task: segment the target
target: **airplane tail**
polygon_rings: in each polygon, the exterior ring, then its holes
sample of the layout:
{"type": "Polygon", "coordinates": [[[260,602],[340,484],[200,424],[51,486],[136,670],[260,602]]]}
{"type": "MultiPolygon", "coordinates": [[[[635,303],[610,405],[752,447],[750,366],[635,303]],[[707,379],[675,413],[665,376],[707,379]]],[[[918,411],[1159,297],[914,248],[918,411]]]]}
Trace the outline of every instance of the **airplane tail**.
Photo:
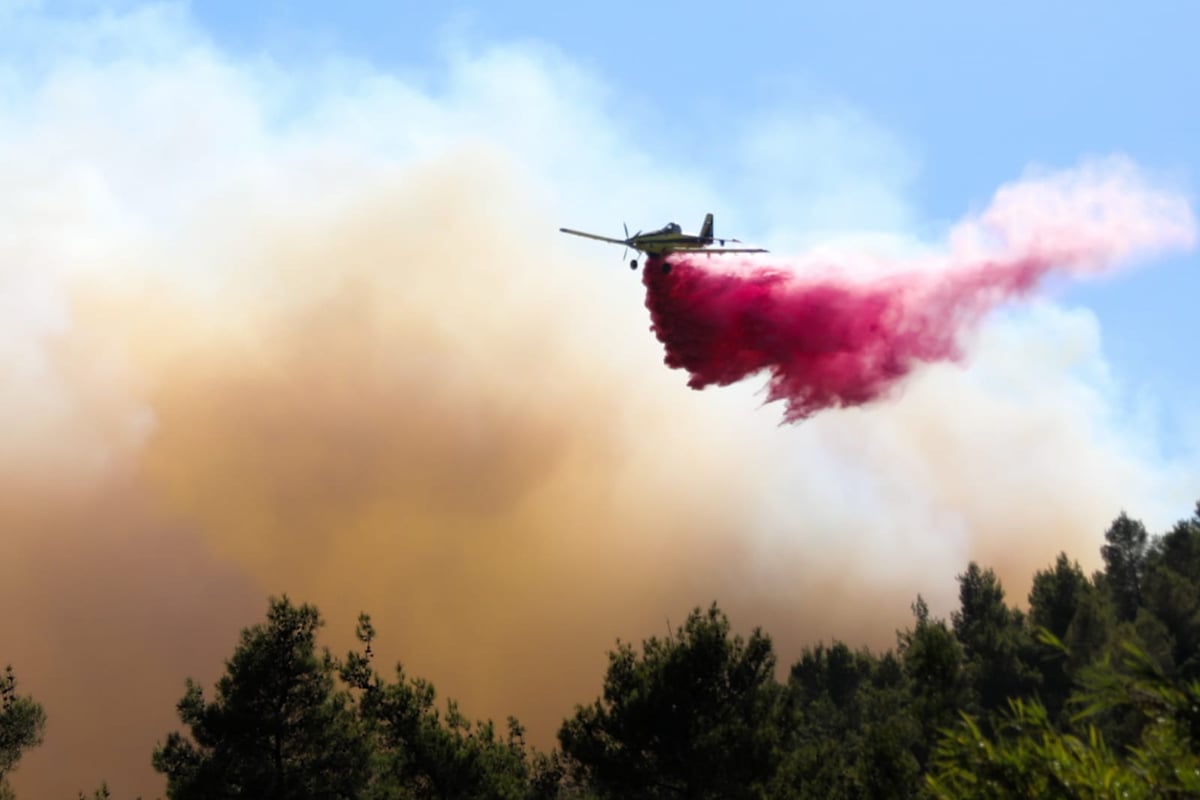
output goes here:
{"type": "Polygon", "coordinates": [[[699,237],[707,243],[711,243],[713,240],[713,213],[708,213],[705,218],[704,222],[699,233],[699,237]]]}

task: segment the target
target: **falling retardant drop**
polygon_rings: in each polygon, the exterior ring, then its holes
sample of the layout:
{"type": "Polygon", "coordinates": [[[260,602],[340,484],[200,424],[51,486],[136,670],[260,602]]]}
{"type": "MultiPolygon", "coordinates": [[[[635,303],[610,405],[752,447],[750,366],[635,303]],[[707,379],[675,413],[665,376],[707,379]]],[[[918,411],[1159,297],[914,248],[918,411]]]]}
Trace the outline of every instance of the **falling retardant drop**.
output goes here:
{"type": "Polygon", "coordinates": [[[955,228],[945,253],[933,260],[936,269],[898,266],[879,277],[864,278],[856,262],[792,265],[675,253],[666,272],[661,258],[648,258],[643,274],[653,331],[666,350],[665,364],[688,372],[691,389],[728,385],[760,373],[768,374],[767,401],[785,402],[784,422],[797,422],[828,408],[859,406],[883,398],[920,363],[962,360],[961,338],[998,304],[1028,297],[1051,271],[1077,276],[1094,275],[1149,252],[1191,246],[1195,231],[1187,204],[1130,181],[1076,175],[1020,183],[1000,190],[986,213],[955,228]]]}
{"type": "Polygon", "coordinates": [[[932,336],[905,329],[902,300],[883,287],[855,287],[826,280],[802,285],[785,272],[764,268],[746,275],[712,272],[691,260],[675,258],[669,275],[652,259],[643,272],[653,330],[666,349],[665,364],[689,372],[691,389],[729,385],[766,370],[769,374],[768,401],[786,400],[785,421],[798,421],[824,408],[862,404],[874,399],[910,370],[914,359],[948,358],[955,354],[952,339],[931,330],[932,336]]]}

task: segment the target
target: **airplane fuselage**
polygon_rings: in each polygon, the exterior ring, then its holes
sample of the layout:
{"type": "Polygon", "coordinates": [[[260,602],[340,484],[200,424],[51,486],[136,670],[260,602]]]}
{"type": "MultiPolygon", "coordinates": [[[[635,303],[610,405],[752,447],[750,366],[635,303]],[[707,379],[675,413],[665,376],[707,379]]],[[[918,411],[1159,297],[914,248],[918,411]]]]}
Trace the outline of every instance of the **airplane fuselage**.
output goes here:
{"type": "Polygon", "coordinates": [[[650,255],[666,255],[681,249],[697,249],[712,244],[713,239],[694,235],[684,234],[680,231],[679,226],[671,224],[659,230],[634,236],[626,240],[629,247],[650,255]]]}
{"type": "MultiPolygon", "coordinates": [[[[725,247],[726,239],[716,239],[713,235],[713,216],[710,212],[706,217],[698,235],[684,234],[678,224],[670,223],[658,230],[629,236],[626,228],[626,238],[621,239],[560,227],[561,232],[624,246],[651,256],[665,257],[677,252],[709,255],[723,253],[761,253],[766,251],[760,248],[725,247]],[[710,246],[719,241],[720,247],[710,246]]],[[[637,269],[637,259],[630,261],[631,268],[637,269]]],[[[664,271],[670,270],[670,264],[663,263],[664,271]]]]}

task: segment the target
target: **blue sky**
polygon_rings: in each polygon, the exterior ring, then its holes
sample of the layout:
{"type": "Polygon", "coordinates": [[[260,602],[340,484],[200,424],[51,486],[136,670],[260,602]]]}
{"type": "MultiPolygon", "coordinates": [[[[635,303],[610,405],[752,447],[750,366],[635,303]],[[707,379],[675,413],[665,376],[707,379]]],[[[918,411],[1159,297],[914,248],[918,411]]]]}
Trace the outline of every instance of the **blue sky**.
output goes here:
{"type": "Polygon", "coordinates": [[[223,1],[194,4],[193,13],[222,43],[246,52],[270,51],[278,59],[331,50],[356,54],[383,67],[406,69],[430,67],[447,35],[483,43],[531,40],[551,44],[600,75],[637,110],[655,109],[655,121],[700,130],[685,156],[718,158],[729,111],[778,102],[778,94],[841,99],[857,105],[919,149],[924,160],[921,197],[934,213],[957,214],[966,198],[981,198],[1029,161],[1064,162],[1084,154],[1119,149],[1144,162],[1187,172],[1195,162],[1196,112],[1185,96],[1200,72],[1189,33],[1200,18],[1200,10],[1187,3],[1059,3],[1012,2],[983,11],[958,3],[740,3],[735,11],[726,4],[626,3],[582,4],[567,10],[541,3],[505,3],[501,5],[349,3],[333,6],[318,2],[248,4],[223,1]]]}
{"type": "MultiPolygon", "coordinates": [[[[905,191],[921,227],[930,232],[985,203],[998,184],[1015,179],[1029,163],[1064,168],[1087,156],[1124,153],[1194,196],[1200,160],[1200,110],[1187,98],[1200,79],[1192,32],[1200,25],[1200,7],[1186,2],[965,4],[956,2],[880,3],[591,3],[571,5],[519,2],[488,4],[274,2],[256,4],[219,0],[193,4],[192,15],[224,49],[288,62],[332,54],[360,58],[383,70],[422,75],[434,86],[447,42],[476,46],[526,42],[555,48],[606,84],[612,95],[596,100],[638,133],[638,144],[655,157],[684,165],[701,164],[715,181],[738,178],[731,145],[747,114],[835,104],[851,108],[900,143],[916,164],[905,191]]],[[[1061,301],[1088,307],[1098,314],[1111,367],[1130,397],[1147,393],[1165,405],[1161,422],[1168,450],[1200,394],[1186,351],[1194,335],[1193,300],[1200,291],[1200,261],[1193,252],[1100,282],[1059,287],[1061,301]]]]}

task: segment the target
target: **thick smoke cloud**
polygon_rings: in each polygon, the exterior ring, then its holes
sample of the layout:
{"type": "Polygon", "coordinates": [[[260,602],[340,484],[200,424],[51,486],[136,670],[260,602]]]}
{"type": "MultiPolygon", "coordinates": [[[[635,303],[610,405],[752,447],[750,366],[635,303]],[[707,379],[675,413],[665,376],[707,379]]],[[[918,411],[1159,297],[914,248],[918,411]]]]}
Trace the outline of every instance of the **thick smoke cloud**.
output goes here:
{"type": "Polygon", "coordinates": [[[518,715],[543,746],[572,706],[598,693],[608,646],[661,631],[696,605],[718,600],[742,630],[760,624],[775,636],[784,663],[817,638],[889,646],[919,591],[943,614],[954,598],[953,576],[973,557],[997,568],[1018,600],[1031,574],[1064,548],[1093,566],[1102,529],[1123,505],[1158,525],[1191,508],[1196,470],[1167,462],[1120,417],[1091,314],[1044,305],[983,323],[961,342],[971,368],[936,364],[914,369],[895,402],[824,414],[784,430],[747,383],[718,392],[692,392],[663,361],[637,286],[611,256],[558,240],[558,225],[613,212],[581,197],[613,193],[628,172],[661,197],[701,197],[704,177],[658,172],[579,91],[589,80],[558,57],[507,48],[450,58],[437,96],[358,65],[295,69],[239,61],[213,49],[173,12],[143,12],[47,31],[61,55],[35,72],[11,67],[0,124],[0,388],[0,514],[6,551],[0,563],[1,655],[50,715],[46,743],[23,761],[14,783],[28,796],[70,796],[106,777],[119,797],[161,791],[147,764],[153,742],[175,727],[174,708],[187,674],[211,685],[243,626],[259,620],[270,592],[320,605],[334,649],[347,647],[360,609],[375,616],[380,664],[400,659],[475,716],[518,715]]]}

